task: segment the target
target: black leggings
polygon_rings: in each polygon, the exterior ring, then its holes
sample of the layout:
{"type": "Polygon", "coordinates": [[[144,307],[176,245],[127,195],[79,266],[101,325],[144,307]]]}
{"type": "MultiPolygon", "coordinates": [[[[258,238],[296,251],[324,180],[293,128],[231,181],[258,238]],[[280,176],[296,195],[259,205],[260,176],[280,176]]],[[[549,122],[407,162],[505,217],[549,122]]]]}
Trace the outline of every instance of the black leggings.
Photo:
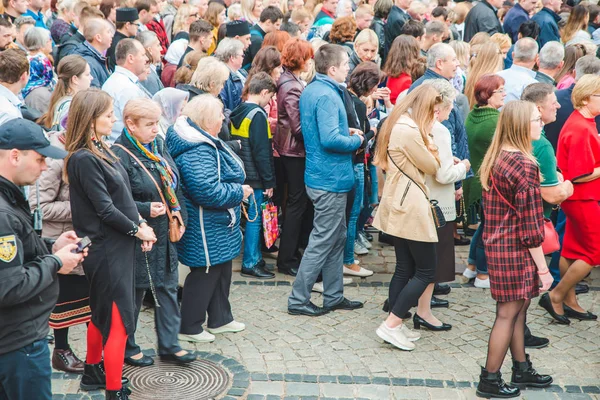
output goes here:
{"type": "Polygon", "coordinates": [[[436,249],[436,244],[432,242],[422,242],[394,237],[394,244],[396,256],[396,266],[395,271],[390,283],[389,294],[389,302],[392,313],[401,319],[408,311],[412,307],[416,306],[420,297],[428,285],[434,282],[435,270],[437,262],[436,249]]]}

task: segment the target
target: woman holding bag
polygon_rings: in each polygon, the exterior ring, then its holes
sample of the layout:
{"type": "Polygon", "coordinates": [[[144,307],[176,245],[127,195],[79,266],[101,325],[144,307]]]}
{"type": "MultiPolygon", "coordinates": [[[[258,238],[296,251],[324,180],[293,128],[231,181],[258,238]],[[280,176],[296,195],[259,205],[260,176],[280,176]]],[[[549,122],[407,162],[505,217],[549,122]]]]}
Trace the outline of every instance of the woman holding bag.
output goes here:
{"type": "MultiPolygon", "coordinates": [[[[161,359],[181,363],[188,363],[195,360],[195,356],[180,348],[177,337],[180,325],[180,312],[177,300],[178,276],[178,262],[176,244],[172,241],[177,241],[185,229],[182,222],[186,219],[185,205],[180,202],[181,197],[179,173],[167,150],[163,139],[158,135],[159,129],[160,107],[150,99],[133,99],[126,104],[123,116],[125,127],[122,134],[112,147],[113,152],[117,155],[129,178],[133,197],[139,212],[156,234],[157,240],[151,252],[145,253],[136,246],[135,293],[135,321],[137,321],[145,293],[150,289],[157,305],[155,309],[155,323],[158,340],[158,353],[161,359]],[[177,219],[178,227],[170,226],[173,219],[177,219]]],[[[153,365],[153,359],[143,354],[135,341],[134,333],[128,336],[125,364],[141,367],[153,365]]]]}

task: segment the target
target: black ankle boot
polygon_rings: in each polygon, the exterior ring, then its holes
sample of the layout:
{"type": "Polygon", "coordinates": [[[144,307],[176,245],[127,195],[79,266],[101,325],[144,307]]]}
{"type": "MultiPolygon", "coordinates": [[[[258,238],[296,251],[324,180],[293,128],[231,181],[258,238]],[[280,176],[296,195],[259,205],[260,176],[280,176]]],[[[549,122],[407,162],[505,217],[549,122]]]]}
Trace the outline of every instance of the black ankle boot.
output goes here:
{"type": "Polygon", "coordinates": [[[552,377],[548,375],[539,375],[533,367],[528,354],[527,353],[525,362],[520,362],[513,360],[511,384],[520,388],[530,387],[543,388],[550,386],[553,381],[552,377]]]}
{"type": "MultiPolygon", "coordinates": [[[[85,364],[84,368],[84,372],[80,384],[80,388],[85,391],[88,391],[100,389],[104,389],[106,385],[106,379],[103,361],[98,364],[85,364]]],[[[123,376],[121,381],[123,386],[129,385],[129,379],[124,377],[123,376]]]]}
{"type": "Polygon", "coordinates": [[[128,400],[129,398],[128,393],[129,395],[128,390],[122,389],[115,391],[110,390],[106,390],[105,399],[108,400],[128,400]]]}
{"type": "Polygon", "coordinates": [[[477,391],[476,392],[477,396],[485,398],[509,398],[518,397],[520,394],[520,389],[517,387],[510,386],[503,381],[500,371],[493,373],[488,372],[485,368],[482,367],[482,371],[480,377],[480,381],[477,387],[477,391]]]}

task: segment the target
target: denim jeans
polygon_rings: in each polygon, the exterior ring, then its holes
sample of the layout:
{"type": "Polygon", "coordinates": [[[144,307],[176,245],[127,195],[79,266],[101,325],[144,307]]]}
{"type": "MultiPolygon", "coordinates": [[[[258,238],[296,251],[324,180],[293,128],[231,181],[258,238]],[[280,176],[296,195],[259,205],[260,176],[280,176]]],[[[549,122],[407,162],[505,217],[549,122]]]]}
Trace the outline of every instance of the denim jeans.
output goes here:
{"type": "Polygon", "coordinates": [[[263,189],[254,189],[254,198],[250,197],[249,199],[248,216],[249,220],[246,224],[244,239],[244,251],[242,263],[242,268],[252,268],[262,260],[261,246],[262,216],[261,205],[263,202],[263,189]],[[256,202],[256,209],[254,206],[254,199],[256,202]],[[255,219],[255,221],[251,222],[249,221],[255,219]]]}
{"type": "Polygon", "coordinates": [[[354,245],[357,233],[357,221],[363,204],[364,188],[364,164],[354,164],[355,190],[355,195],[351,211],[347,223],[347,233],[344,254],[344,264],[350,264],[354,263],[354,245]]]}
{"type": "Polygon", "coordinates": [[[558,212],[557,220],[555,228],[559,236],[560,247],[559,251],[554,252],[552,255],[551,261],[548,267],[554,279],[552,286],[553,288],[561,281],[559,266],[560,255],[562,251],[562,247],[566,224],[566,216],[564,212],[561,208],[558,212]]]}
{"type": "Polygon", "coordinates": [[[51,385],[51,376],[52,370],[50,364],[50,354],[47,341],[46,339],[41,339],[14,351],[0,355],[0,400],[52,400],[51,385]]]}
{"type": "Polygon", "coordinates": [[[482,215],[480,224],[473,236],[471,241],[469,253],[468,258],[468,263],[476,266],[477,273],[482,274],[488,274],[487,260],[485,254],[482,236],[483,236],[484,223],[484,219],[482,215]]]}
{"type": "Polygon", "coordinates": [[[378,180],[376,166],[369,163],[368,168],[369,168],[370,184],[370,194],[367,193],[366,188],[364,195],[363,207],[358,218],[357,223],[357,232],[364,232],[364,227],[366,223],[371,216],[374,209],[373,205],[379,204],[378,191],[378,180]]]}

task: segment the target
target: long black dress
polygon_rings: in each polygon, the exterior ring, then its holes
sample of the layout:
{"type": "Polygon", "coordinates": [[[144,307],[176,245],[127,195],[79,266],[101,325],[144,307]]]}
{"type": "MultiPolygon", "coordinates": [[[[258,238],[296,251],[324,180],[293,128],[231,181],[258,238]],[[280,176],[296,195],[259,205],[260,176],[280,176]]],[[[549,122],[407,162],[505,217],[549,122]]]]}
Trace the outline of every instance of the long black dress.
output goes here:
{"type": "Polygon", "coordinates": [[[130,236],[140,217],[132,196],[127,173],[118,161],[111,164],[97,157],[88,150],[78,150],[69,159],[67,169],[70,187],[70,198],[74,229],[79,237],[88,236],[92,242],[88,256],[83,263],[84,271],[90,284],[90,304],[92,312],[92,322],[100,331],[106,341],[110,330],[112,314],[112,302],[116,304],[128,335],[135,332],[134,303],[135,237],[130,236]]]}

